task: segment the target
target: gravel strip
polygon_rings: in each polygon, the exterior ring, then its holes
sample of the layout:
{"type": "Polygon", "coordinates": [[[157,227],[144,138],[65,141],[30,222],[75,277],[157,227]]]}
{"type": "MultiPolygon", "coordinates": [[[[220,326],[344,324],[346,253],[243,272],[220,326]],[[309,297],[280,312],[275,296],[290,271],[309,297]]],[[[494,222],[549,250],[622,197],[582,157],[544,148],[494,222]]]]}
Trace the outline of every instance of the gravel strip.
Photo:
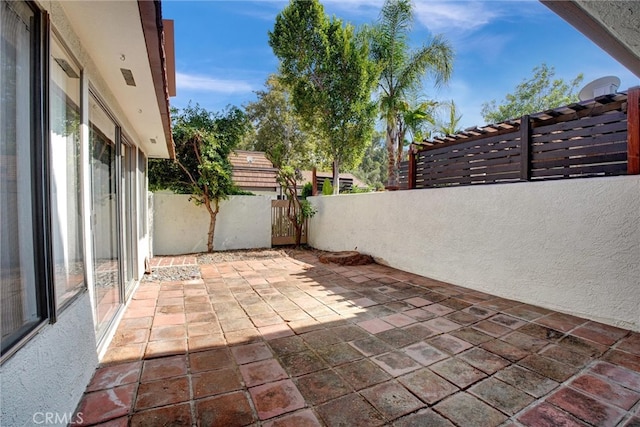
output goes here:
{"type": "Polygon", "coordinates": [[[201,275],[199,267],[196,265],[192,265],[188,266],[168,267],[158,267],[153,269],[151,274],[145,274],[143,277],[142,282],[167,281],[178,281],[200,279],[201,275]]]}
{"type": "Polygon", "coordinates": [[[248,249],[246,250],[223,251],[210,253],[202,253],[197,255],[197,260],[198,264],[211,264],[215,263],[239,261],[253,260],[277,258],[287,256],[287,252],[282,249],[248,249]]]}

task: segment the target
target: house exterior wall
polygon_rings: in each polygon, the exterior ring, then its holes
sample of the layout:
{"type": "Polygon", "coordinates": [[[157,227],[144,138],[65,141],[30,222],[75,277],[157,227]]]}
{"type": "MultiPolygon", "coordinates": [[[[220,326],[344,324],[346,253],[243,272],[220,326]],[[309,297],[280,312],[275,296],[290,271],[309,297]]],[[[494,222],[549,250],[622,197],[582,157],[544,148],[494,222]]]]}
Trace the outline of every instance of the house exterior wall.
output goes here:
{"type": "Polygon", "coordinates": [[[616,177],[389,192],[309,198],[319,212],[310,221],[309,244],[318,249],[336,251],[355,249],[375,257],[378,261],[403,270],[477,290],[633,330],[640,331],[640,290],[638,279],[640,275],[640,176],[620,176],[616,177]]]}
{"type": "Polygon", "coordinates": [[[82,296],[72,303],[60,316],[57,323],[45,326],[19,353],[4,363],[0,369],[1,385],[1,424],[7,426],[29,426],[43,424],[47,414],[53,414],[50,419],[56,421],[45,425],[68,425],[72,420],[73,412],[94,372],[98,362],[89,294],[85,292],[82,296]]]}
{"type": "MultiPolygon", "coordinates": [[[[153,255],[173,255],[203,252],[207,252],[207,235],[210,218],[205,206],[197,206],[189,200],[189,196],[162,192],[154,193],[153,232],[153,255]]],[[[271,247],[271,198],[267,196],[232,196],[227,200],[222,201],[216,222],[213,248],[217,251],[239,249],[262,248],[271,247]]]]}
{"type": "MultiPolygon", "coordinates": [[[[59,2],[40,2],[37,6],[49,13],[52,29],[82,67],[82,121],[80,128],[82,143],[82,189],[82,214],[84,241],[85,282],[87,287],[71,304],[58,311],[56,323],[43,323],[35,333],[0,365],[0,405],[2,413],[0,424],[10,426],[45,425],[66,425],[73,421],[71,417],[98,364],[98,355],[106,346],[118,322],[114,322],[101,344],[97,342],[92,309],[94,302],[92,291],[93,269],[91,252],[93,232],[90,225],[91,190],[88,116],[90,84],[116,119],[119,126],[132,144],[141,149],[142,146],[129,118],[124,114],[118,100],[113,95],[91,58],[101,52],[89,52],[74,32],[59,2]],[[50,418],[44,419],[47,414],[55,414],[50,418]]],[[[149,253],[148,234],[138,231],[137,248],[137,279],[144,275],[144,259],[149,253]]],[[[141,184],[138,177],[135,188],[146,188],[146,183],[141,184]]],[[[136,193],[136,201],[142,197],[146,202],[146,194],[136,193]]]]}

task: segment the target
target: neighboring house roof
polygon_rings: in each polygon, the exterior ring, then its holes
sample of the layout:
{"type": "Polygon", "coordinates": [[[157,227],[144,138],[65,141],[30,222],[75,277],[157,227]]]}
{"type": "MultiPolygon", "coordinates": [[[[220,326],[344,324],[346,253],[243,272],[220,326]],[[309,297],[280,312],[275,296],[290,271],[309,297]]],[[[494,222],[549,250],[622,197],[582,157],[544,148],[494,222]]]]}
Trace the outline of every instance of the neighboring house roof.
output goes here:
{"type": "Polygon", "coordinates": [[[228,157],[233,167],[233,180],[237,187],[244,190],[253,191],[276,191],[278,186],[276,178],[277,170],[267,158],[264,152],[237,150],[228,157]]]}
{"type": "Polygon", "coordinates": [[[60,4],[71,25],[88,52],[97,53],[90,57],[123,112],[118,115],[124,131],[140,142],[149,157],[166,158],[175,158],[175,147],[172,136],[169,108],[169,96],[173,94],[172,85],[175,68],[171,60],[173,56],[173,42],[172,25],[163,23],[160,1],[110,1],[106,2],[62,1],[60,4]]]}

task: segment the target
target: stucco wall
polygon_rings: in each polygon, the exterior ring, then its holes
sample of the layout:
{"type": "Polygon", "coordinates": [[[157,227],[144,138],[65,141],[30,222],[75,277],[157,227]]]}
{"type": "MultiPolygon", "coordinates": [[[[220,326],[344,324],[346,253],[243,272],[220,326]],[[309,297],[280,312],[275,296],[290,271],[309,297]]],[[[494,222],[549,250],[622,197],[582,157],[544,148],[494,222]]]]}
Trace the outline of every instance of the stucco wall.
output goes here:
{"type": "Polygon", "coordinates": [[[61,313],[57,323],[47,325],[11,358],[0,367],[2,405],[1,403],[2,416],[0,424],[8,426],[31,426],[43,423],[45,413],[53,413],[52,420],[56,421],[55,414],[59,414],[55,425],[67,425],[98,364],[89,293],[85,293],[61,313]]]}
{"type": "MultiPolygon", "coordinates": [[[[153,255],[171,255],[201,252],[206,252],[207,235],[209,224],[209,214],[204,206],[197,206],[188,200],[190,196],[159,192],[153,195],[153,255]]],[[[222,201],[216,221],[214,240],[214,249],[218,251],[236,249],[262,248],[271,246],[271,199],[267,196],[231,196],[228,200],[222,201]]]]}
{"type": "Polygon", "coordinates": [[[369,254],[394,267],[447,282],[634,330],[640,330],[640,176],[615,177],[376,193],[311,198],[319,213],[311,219],[309,242],[314,247],[325,250],[357,250],[369,254]]]}

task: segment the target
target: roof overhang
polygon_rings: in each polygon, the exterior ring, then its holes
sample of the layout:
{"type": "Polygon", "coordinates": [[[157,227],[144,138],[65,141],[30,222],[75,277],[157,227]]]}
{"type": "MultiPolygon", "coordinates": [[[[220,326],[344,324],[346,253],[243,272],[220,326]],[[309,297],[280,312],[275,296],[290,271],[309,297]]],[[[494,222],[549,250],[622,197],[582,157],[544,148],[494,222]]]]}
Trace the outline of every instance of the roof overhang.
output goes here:
{"type": "Polygon", "coordinates": [[[640,3],[636,0],[627,1],[611,0],[596,1],[574,0],[539,0],[546,6],[594,42],[637,76],[640,77],[640,32],[638,28],[640,13],[640,3]]]}
{"type": "Polygon", "coordinates": [[[62,1],[61,4],[67,15],[74,31],[99,71],[100,75],[125,115],[130,126],[149,157],[175,158],[175,146],[172,138],[169,105],[168,73],[176,72],[166,66],[165,41],[160,1],[128,0],[126,1],[62,1]],[[121,69],[130,71],[136,86],[127,85],[121,69]]]}

